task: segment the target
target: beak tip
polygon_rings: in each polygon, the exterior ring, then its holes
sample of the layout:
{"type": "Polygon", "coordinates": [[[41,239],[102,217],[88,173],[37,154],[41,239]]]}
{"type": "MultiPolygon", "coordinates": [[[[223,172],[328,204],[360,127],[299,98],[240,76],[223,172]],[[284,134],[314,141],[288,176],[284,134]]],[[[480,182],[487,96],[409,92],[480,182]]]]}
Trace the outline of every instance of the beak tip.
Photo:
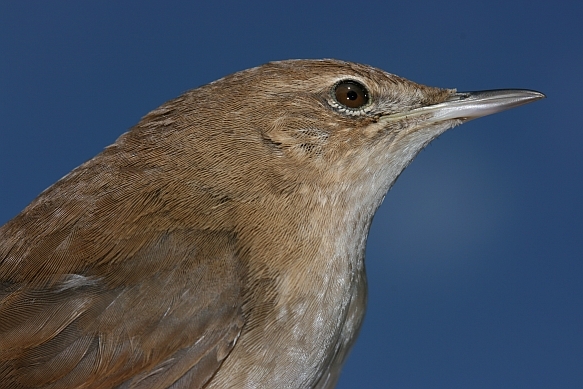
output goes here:
{"type": "Polygon", "coordinates": [[[543,99],[547,97],[544,93],[539,92],[535,91],[532,92],[534,92],[539,96],[535,99],[539,100],[537,99],[543,99]]]}

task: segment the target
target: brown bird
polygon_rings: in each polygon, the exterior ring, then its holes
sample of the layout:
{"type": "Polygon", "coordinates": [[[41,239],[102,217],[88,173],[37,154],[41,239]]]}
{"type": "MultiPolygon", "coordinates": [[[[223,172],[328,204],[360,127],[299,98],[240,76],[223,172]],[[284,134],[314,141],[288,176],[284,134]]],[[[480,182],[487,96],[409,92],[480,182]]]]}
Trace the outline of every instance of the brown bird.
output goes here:
{"type": "Polygon", "coordinates": [[[234,74],[188,92],[153,111],[110,146],[44,191],[24,210],[0,229],[0,388],[333,388],[361,324],[366,304],[365,247],[371,221],[386,192],[421,149],[446,130],[465,121],[538,100],[545,95],[529,90],[503,90],[465,93],[424,86],[368,66],[333,60],[294,60],[271,63],[234,74]]]}

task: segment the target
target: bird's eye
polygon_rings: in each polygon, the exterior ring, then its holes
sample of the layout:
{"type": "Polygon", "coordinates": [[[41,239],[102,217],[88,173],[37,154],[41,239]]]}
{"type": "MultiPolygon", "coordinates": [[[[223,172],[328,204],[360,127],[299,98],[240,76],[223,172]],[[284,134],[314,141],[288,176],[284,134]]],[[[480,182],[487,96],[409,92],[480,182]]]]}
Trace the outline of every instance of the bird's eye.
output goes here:
{"type": "Polygon", "coordinates": [[[349,108],[355,109],[360,108],[367,104],[369,100],[368,92],[366,88],[361,84],[357,82],[348,80],[346,81],[342,81],[336,85],[335,90],[335,96],[337,101],[341,104],[349,108]]]}

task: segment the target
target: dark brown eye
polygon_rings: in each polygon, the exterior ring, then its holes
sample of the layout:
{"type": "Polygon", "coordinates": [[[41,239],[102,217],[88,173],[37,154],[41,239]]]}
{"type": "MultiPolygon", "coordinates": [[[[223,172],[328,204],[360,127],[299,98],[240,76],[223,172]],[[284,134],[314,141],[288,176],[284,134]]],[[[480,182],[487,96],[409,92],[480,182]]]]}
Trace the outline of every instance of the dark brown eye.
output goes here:
{"type": "Polygon", "coordinates": [[[338,102],[343,105],[349,108],[355,109],[360,108],[367,104],[369,99],[368,92],[365,87],[361,84],[354,81],[342,81],[336,86],[335,91],[335,96],[338,102]]]}

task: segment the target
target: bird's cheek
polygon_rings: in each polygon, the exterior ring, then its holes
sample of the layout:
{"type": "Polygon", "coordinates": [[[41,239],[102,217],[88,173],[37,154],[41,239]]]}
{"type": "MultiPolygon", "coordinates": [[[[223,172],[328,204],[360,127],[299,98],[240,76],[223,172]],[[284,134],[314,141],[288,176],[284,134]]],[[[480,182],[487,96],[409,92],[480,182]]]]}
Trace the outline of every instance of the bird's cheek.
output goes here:
{"type": "Polygon", "coordinates": [[[367,125],[368,126],[363,127],[361,131],[364,137],[368,139],[372,139],[380,137],[385,135],[387,131],[386,124],[381,122],[373,122],[367,125]]]}

